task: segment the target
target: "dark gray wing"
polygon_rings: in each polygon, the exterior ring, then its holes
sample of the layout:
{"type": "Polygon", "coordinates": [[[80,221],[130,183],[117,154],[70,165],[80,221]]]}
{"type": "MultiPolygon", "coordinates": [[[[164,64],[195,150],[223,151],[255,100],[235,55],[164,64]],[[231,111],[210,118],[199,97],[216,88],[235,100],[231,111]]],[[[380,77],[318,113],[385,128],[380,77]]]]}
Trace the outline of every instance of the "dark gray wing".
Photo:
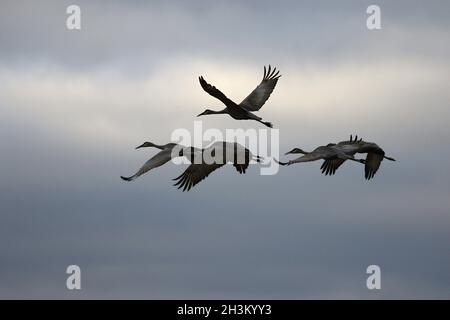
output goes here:
{"type": "Polygon", "coordinates": [[[162,151],[158,153],[144,164],[135,174],[129,177],[127,177],[121,176],[122,179],[126,181],[131,181],[151,170],[162,165],[166,163],[172,159],[172,150],[168,149],[162,151]]]}
{"type": "Polygon", "coordinates": [[[192,164],[179,176],[172,180],[177,181],[173,186],[178,186],[178,189],[183,188],[183,191],[188,191],[194,186],[207,177],[210,173],[223,166],[225,163],[219,164],[213,163],[215,164],[192,164]]]}
{"type": "Polygon", "coordinates": [[[216,98],[222,102],[226,105],[234,104],[229,98],[218,89],[214,86],[206,82],[202,76],[199,79],[200,84],[204,90],[205,91],[212,96],[216,98]]]}
{"type": "Polygon", "coordinates": [[[384,152],[382,153],[377,153],[369,152],[367,155],[365,165],[365,177],[368,181],[369,180],[374,177],[375,173],[377,172],[384,157],[384,152]]]}
{"type": "Polygon", "coordinates": [[[336,171],[346,160],[345,159],[341,159],[338,158],[334,159],[329,159],[324,161],[320,169],[321,169],[323,174],[328,175],[334,175],[336,171]]]}
{"type": "Polygon", "coordinates": [[[268,99],[273,91],[276,85],[278,80],[281,76],[277,70],[276,72],[276,68],[271,69],[270,64],[268,70],[264,66],[264,75],[262,81],[239,105],[245,109],[249,111],[258,111],[264,104],[268,99]]]}

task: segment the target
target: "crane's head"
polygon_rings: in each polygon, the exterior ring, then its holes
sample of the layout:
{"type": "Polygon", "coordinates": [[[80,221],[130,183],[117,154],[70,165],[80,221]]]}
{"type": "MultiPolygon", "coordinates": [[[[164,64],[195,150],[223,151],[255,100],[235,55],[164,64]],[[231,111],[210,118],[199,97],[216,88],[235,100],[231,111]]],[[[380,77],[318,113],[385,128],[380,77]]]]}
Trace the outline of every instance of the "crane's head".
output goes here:
{"type": "Polygon", "coordinates": [[[205,115],[215,114],[215,111],[208,109],[206,109],[206,110],[198,115],[197,116],[197,117],[205,115]]]}
{"type": "Polygon", "coordinates": [[[144,142],[143,144],[135,148],[136,149],[147,147],[153,147],[154,145],[153,143],[149,142],[144,142]]]}
{"type": "Polygon", "coordinates": [[[292,154],[305,154],[307,153],[303,151],[303,150],[299,148],[295,148],[290,151],[286,153],[285,154],[285,155],[292,154]]]}

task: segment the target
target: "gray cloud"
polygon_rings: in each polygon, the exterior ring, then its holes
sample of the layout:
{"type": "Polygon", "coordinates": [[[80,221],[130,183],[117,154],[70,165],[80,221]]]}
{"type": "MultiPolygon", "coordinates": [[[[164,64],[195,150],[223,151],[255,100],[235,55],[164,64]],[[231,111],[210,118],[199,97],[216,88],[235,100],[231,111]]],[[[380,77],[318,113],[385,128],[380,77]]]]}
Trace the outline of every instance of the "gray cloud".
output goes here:
{"type": "MultiPolygon", "coordinates": [[[[444,1],[423,2],[413,1],[380,2],[384,29],[370,33],[365,27],[367,1],[204,2],[103,2],[81,1],[83,30],[71,32],[65,29],[65,7],[72,2],[47,1],[37,5],[28,1],[5,1],[0,14],[0,146],[2,153],[0,192],[0,298],[449,298],[450,279],[448,250],[450,218],[448,152],[449,52],[447,37],[449,5],[444,1]],[[178,192],[169,181],[184,169],[170,163],[130,184],[121,183],[118,175],[131,173],[153,154],[151,150],[134,151],[134,147],[146,140],[164,143],[175,128],[192,129],[194,117],[206,106],[219,106],[199,88],[196,77],[201,73],[236,100],[253,88],[263,65],[270,62],[280,68],[284,75],[261,114],[280,128],[281,152],[295,146],[311,149],[320,144],[345,139],[351,132],[377,142],[399,161],[385,164],[372,182],[363,181],[363,167],[347,164],[332,178],[320,175],[318,163],[286,168],[274,176],[259,176],[256,166],[242,177],[229,168],[216,172],[189,193],[178,192]],[[81,265],[83,277],[81,293],[65,290],[65,267],[70,264],[81,265]],[[383,274],[381,292],[372,292],[365,289],[365,268],[370,264],[380,264],[383,274]]],[[[204,127],[253,128],[253,123],[238,123],[225,117],[205,118],[204,127]]]]}

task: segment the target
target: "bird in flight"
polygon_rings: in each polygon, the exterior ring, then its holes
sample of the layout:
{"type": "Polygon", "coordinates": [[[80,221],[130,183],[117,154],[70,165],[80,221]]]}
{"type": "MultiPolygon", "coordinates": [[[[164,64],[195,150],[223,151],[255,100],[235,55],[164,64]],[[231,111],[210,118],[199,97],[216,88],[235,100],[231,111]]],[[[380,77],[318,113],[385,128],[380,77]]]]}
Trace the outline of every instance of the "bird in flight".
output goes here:
{"type": "Polygon", "coordinates": [[[353,138],[351,134],[350,140],[342,141],[337,144],[331,143],[326,146],[321,146],[310,152],[306,152],[299,148],[295,148],[286,154],[290,154],[299,153],[304,155],[294,160],[286,162],[277,162],[282,165],[288,165],[296,163],[312,161],[323,159],[324,161],[320,168],[325,175],[334,175],[337,169],[347,160],[351,160],[365,164],[365,178],[369,180],[374,177],[380,166],[382,160],[385,159],[392,161],[396,161],[393,158],[386,156],[384,150],[374,143],[364,141],[356,136],[353,138]],[[366,159],[355,159],[354,156],[357,153],[367,153],[366,159]]]}
{"type": "Polygon", "coordinates": [[[355,159],[353,155],[347,155],[342,151],[333,147],[336,145],[331,143],[325,146],[320,146],[310,152],[304,151],[299,148],[295,148],[285,154],[285,155],[292,154],[304,154],[296,159],[285,162],[281,162],[275,159],[275,161],[281,165],[285,166],[290,165],[297,163],[310,162],[320,160],[330,161],[339,159],[340,160],[350,160],[361,163],[365,163],[363,159],[355,159]]]}
{"type": "Polygon", "coordinates": [[[179,176],[172,180],[177,181],[175,184],[179,189],[183,188],[183,191],[188,191],[194,186],[206,178],[209,174],[228,163],[232,163],[233,165],[240,174],[245,174],[248,167],[251,161],[261,162],[263,158],[252,154],[250,150],[237,143],[219,141],[212,144],[208,147],[203,149],[183,146],[173,143],[169,143],[165,145],[157,145],[150,142],[146,142],[135,149],[146,147],[155,147],[162,150],[149,160],[133,175],[129,177],[120,176],[124,181],[131,181],[149,171],[166,163],[172,159],[178,157],[186,157],[191,163],[185,171],[179,176]]]}
{"type": "MultiPolygon", "coordinates": [[[[345,141],[341,141],[333,147],[337,149],[348,155],[354,155],[357,153],[366,153],[367,155],[365,161],[365,178],[368,180],[372,179],[378,170],[384,158],[391,161],[396,161],[394,158],[386,156],[384,150],[375,143],[363,141],[362,138],[358,140],[358,135],[354,138],[350,134],[350,139],[345,141]]],[[[345,162],[345,159],[331,159],[326,161],[321,165],[322,172],[327,175],[331,175],[335,174],[336,170],[345,162]]]]}
{"type": "Polygon", "coordinates": [[[225,109],[218,111],[207,109],[197,116],[216,114],[228,114],[233,118],[237,120],[255,120],[271,128],[273,127],[271,123],[263,121],[261,117],[256,116],[253,112],[258,111],[268,99],[273,91],[278,81],[281,76],[277,70],[269,65],[268,70],[264,65],[264,74],[261,82],[241,103],[237,104],[227,97],[227,96],[214,86],[206,82],[206,80],[200,75],[199,80],[200,84],[207,93],[221,101],[226,107],[225,109]]]}

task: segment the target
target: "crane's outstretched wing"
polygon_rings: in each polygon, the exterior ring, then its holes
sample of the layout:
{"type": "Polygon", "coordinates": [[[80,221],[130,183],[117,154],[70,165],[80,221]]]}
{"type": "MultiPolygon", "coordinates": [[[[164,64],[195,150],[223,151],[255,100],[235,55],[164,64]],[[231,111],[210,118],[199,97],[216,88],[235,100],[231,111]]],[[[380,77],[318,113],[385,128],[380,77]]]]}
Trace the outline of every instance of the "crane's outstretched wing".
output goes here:
{"type": "Polygon", "coordinates": [[[183,192],[188,191],[194,186],[207,177],[210,173],[223,166],[225,163],[219,164],[214,163],[212,164],[192,164],[179,176],[172,180],[177,181],[174,186],[178,185],[178,189],[183,188],[183,192]]]}
{"type": "Polygon", "coordinates": [[[351,136],[350,134],[350,139],[348,140],[342,141],[337,144],[338,145],[345,145],[356,144],[363,141],[363,140],[361,137],[358,141],[358,135],[357,135],[353,138],[352,134],[351,136]]]}
{"type": "Polygon", "coordinates": [[[377,172],[384,157],[384,151],[383,153],[379,153],[369,152],[367,155],[365,163],[365,177],[368,181],[369,180],[374,177],[375,173],[377,172]]]}
{"type": "Polygon", "coordinates": [[[346,160],[344,159],[337,158],[335,159],[331,159],[325,160],[320,168],[321,169],[323,174],[328,175],[334,175],[336,171],[346,160]]]}
{"type": "Polygon", "coordinates": [[[281,76],[278,71],[274,67],[272,71],[270,64],[267,71],[264,65],[264,75],[262,81],[239,105],[245,109],[249,111],[256,111],[260,109],[268,99],[273,91],[276,85],[278,80],[281,76]]]}
{"type": "Polygon", "coordinates": [[[168,149],[162,151],[158,153],[144,164],[135,174],[129,177],[127,177],[121,176],[122,179],[126,181],[131,181],[151,170],[164,164],[171,160],[171,156],[172,150],[168,149]]]}
{"type": "MultiPolygon", "coordinates": [[[[174,185],[179,189],[183,188],[183,192],[188,191],[197,184],[206,178],[210,173],[223,166],[226,163],[218,164],[215,163],[211,164],[207,164],[192,164],[179,176],[172,180],[177,181],[174,185]]],[[[244,174],[249,165],[248,163],[239,164],[235,163],[233,165],[240,174],[244,174]]]]}
{"type": "Polygon", "coordinates": [[[216,98],[222,102],[226,105],[234,104],[229,98],[218,89],[214,86],[206,82],[204,78],[200,75],[199,80],[200,84],[204,90],[205,91],[212,96],[216,98]]]}
{"type": "MultiPolygon", "coordinates": [[[[358,151],[359,147],[359,143],[363,142],[361,137],[358,141],[358,137],[357,134],[354,138],[351,134],[349,138],[351,139],[339,142],[334,148],[345,154],[350,155],[354,155],[358,151]]],[[[336,171],[346,160],[337,158],[335,159],[325,160],[321,167],[322,173],[326,175],[334,175],[336,171]]]]}

